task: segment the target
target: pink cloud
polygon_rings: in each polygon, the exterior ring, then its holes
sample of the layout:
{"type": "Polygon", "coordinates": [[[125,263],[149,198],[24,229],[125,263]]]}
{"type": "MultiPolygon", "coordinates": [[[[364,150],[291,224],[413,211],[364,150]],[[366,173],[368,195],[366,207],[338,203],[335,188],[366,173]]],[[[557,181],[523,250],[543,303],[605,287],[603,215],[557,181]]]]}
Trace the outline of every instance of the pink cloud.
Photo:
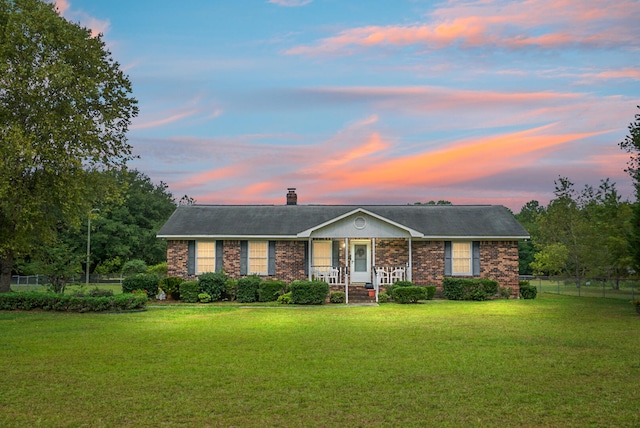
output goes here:
{"type": "Polygon", "coordinates": [[[79,22],[82,26],[91,30],[91,36],[96,37],[100,34],[106,34],[110,27],[110,22],[107,20],[101,20],[91,16],[82,11],[74,10],[69,0],[55,0],[53,3],[61,15],[70,21],[75,22],[79,22]]]}
{"type": "Polygon", "coordinates": [[[509,49],[532,48],[561,48],[569,46],[599,47],[610,46],[622,46],[636,49],[640,44],[628,27],[640,18],[640,9],[634,1],[629,0],[613,3],[606,0],[598,0],[589,2],[545,0],[531,0],[526,2],[490,1],[460,2],[452,1],[432,13],[426,22],[408,25],[369,26],[346,29],[333,36],[322,39],[314,44],[293,47],[284,53],[294,55],[350,54],[356,49],[363,49],[377,46],[390,47],[419,46],[431,49],[439,49],[457,46],[468,48],[488,47],[509,49]]]}

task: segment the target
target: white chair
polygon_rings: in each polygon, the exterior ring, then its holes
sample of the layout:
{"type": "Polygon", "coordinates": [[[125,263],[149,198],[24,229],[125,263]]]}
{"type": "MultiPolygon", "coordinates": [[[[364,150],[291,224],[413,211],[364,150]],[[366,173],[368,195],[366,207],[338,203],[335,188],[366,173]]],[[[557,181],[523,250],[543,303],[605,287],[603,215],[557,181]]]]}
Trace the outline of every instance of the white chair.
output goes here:
{"type": "Polygon", "coordinates": [[[377,284],[380,285],[387,285],[392,283],[390,282],[389,281],[389,275],[387,271],[383,268],[377,268],[376,271],[376,276],[377,284]]]}
{"type": "Polygon", "coordinates": [[[404,268],[396,268],[391,272],[390,279],[390,283],[392,284],[398,281],[403,281],[405,277],[405,272],[404,268]]]}

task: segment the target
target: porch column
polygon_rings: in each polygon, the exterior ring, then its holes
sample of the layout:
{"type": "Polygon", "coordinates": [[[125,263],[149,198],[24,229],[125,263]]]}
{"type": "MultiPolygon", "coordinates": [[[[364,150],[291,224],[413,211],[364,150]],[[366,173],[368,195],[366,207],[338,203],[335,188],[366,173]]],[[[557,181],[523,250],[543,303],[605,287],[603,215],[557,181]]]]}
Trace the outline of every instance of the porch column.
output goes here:
{"type": "Polygon", "coordinates": [[[409,257],[408,266],[407,279],[408,281],[412,281],[412,241],[411,236],[409,236],[408,241],[408,251],[409,257]]]}
{"type": "Polygon", "coordinates": [[[348,271],[349,273],[349,242],[348,238],[345,238],[345,273],[344,277],[345,281],[345,301],[347,305],[349,302],[349,295],[348,288],[349,280],[349,276],[348,271]]]}
{"type": "Polygon", "coordinates": [[[311,281],[312,279],[312,259],[313,261],[312,252],[312,239],[313,238],[309,237],[308,242],[308,280],[311,281]]]}

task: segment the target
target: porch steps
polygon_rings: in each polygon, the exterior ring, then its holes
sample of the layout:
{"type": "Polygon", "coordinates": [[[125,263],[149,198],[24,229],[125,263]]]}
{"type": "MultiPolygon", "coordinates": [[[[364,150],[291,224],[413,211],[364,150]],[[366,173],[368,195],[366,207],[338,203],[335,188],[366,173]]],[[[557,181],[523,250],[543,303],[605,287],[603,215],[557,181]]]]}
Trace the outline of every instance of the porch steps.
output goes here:
{"type": "MultiPolygon", "coordinates": [[[[353,285],[349,287],[349,304],[368,303],[376,303],[375,296],[371,297],[369,295],[369,289],[367,289],[363,286],[353,286],[353,285]]],[[[343,287],[340,291],[344,291],[343,287]]]]}

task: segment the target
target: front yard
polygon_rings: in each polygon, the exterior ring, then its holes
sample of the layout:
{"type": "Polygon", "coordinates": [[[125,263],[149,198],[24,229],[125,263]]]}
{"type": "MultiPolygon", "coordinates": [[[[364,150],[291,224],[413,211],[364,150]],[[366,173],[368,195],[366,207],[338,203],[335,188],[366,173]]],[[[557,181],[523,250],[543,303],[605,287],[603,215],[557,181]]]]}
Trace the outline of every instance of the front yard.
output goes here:
{"type": "Polygon", "coordinates": [[[0,426],[150,426],[640,426],[637,404],[640,400],[640,319],[631,304],[620,300],[584,298],[539,294],[536,300],[497,300],[485,302],[430,301],[419,305],[388,304],[377,307],[347,307],[339,304],[310,307],[245,307],[229,304],[151,306],[147,312],[122,314],[78,314],[39,312],[0,312],[0,362],[3,368],[0,392],[0,426]]]}

